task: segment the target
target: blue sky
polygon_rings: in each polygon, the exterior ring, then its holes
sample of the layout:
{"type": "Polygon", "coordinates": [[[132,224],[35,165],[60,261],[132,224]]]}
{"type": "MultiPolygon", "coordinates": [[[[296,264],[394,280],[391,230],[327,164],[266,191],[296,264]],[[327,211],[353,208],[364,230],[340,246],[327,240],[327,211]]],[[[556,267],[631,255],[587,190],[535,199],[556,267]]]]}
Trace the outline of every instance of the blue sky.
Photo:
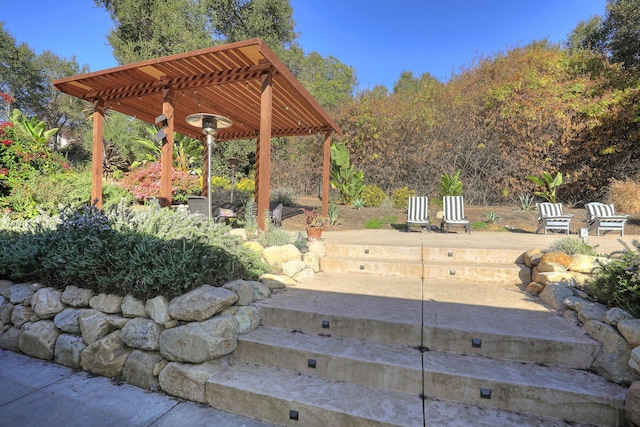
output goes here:
{"type": "MultiPolygon", "coordinates": [[[[444,81],[465,66],[470,66],[477,57],[490,55],[546,38],[553,42],[562,42],[579,21],[595,15],[604,15],[606,0],[397,0],[393,2],[378,0],[291,0],[300,44],[307,53],[315,51],[324,56],[332,56],[355,69],[360,89],[369,89],[381,83],[391,89],[402,71],[412,71],[416,77],[427,71],[444,81]]],[[[68,0],[57,2],[53,8],[50,0],[0,0],[0,20],[19,43],[27,43],[37,54],[47,49],[69,60],[73,55],[81,66],[87,64],[92,71],[117,66],[105,36],[113,25],[106,12],[96,7],[92,0],[68,0]]]]}

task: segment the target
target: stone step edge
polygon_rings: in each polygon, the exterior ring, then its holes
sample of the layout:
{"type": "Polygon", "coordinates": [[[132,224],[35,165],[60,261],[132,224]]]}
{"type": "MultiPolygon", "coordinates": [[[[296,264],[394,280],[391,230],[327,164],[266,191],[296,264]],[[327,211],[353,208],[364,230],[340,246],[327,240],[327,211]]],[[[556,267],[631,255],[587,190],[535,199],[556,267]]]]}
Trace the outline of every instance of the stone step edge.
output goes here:
{"type": "Polygon", "coordinates": [[[206,404],[216,408],[280,425],[289,425],[349,427],[366,423],[383,426],[423,425],[425,418],[428,425],[478,425],[559,426],[570,425],[558,419],[521,414],[514,412],[474,406],[457,402],[432,399],[420,396],[342,382],[300,373],[286,369],[235,360],[230,366],[226,366],[210,376],[205,385],[206,404]]]}
{"type": "Polygon", "coordinates": [[[442,260],[438,261],[424,260],[425,261],[415,260],[399,260],[384,258],[348,258],[340,257],[326,256],[320,259],[320,264],[324,261],[339,262],[377,263],[382,264],[407,265],[423,265],[426,267],[432,266],[437,267],[442,267],[457,266],[475,268],[492,268],[501,269],[520,270],[523,268],[528,268],[524,264],[514,263],[487,263],[477,262],[455,261],[456,260],[446,261],[442,260]]]}

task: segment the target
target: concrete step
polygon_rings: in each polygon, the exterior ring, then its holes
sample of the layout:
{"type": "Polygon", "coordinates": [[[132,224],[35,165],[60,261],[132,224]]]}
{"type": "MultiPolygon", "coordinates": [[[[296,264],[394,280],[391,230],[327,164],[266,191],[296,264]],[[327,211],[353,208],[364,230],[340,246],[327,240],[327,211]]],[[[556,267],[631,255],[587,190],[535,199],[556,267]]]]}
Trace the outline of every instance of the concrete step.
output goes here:
{"type": "MultiPolygon", "coordinates": [[[[318,292],[313,290],[291,288],[259,303],[263,325],[316,334],[347,337],[417,348],[424,347],[434,351],[444,351],[582,369],[588,368],[599,351],[600,344],[556,314],[545,310],[535,311],[516,308],[499,308],[481,305],[473,306],[430,300],[428,295],[437,293],[426,288],[424,305],[421,300],[403,299],[334,292],[318,292]]],[[[468,293],[463,284],[453,284],[451,293],[459,289],[461,295],[468,293]]],[[[375,289],[376,280],[371,280],[371,290],[375,289]]],[[[437,284],[432,286],[441,287],[446,285],[437,284]]]]}
{"type": "Polygon", "coordinates": [[[474,263],[462,261],[427,261],[423,262],[407,260],[393,260],[378,258],[339,258],[327,256],[321,259],[321,270],[330,273],[361,273],[392,276],[414,277],[432,279],[445,279],[455,276],[456,279],[480,281],[499,281],[511,283],[529,283],[531,279],[531,270],[522,264],[474,263]]]}
{"type": "Polygon", "coordinates": [[[544,416],[576,422],[593,423],[600,425],[620,425],[624,418],[624,403],[626,388],[608,382],[599,376],[578,370],[521,363],[475,356],[465,356],[451,353],[432,351],[421,353],[419,349],[340,337],[312,334],[264,326],[240,338],[234,356],[247,362],[294,370],[303,374],[314,375],[354,384],[391,390],[416,395],[421,394],[432,399],[442,399],[491,408],[539,416],[544,416]]]}
{"type": "Polygon", "coordinates": [[[563,421],[488,408],[481,408],[456,402],[430,399],[407,393],[349,383],[297,372],[292,370],[235,360],[231,365],[219,367],[208,380],[205,387],[207,404],[216,408],[283,426],[326,427],[351,427],[356,425],[377,426],[421,426],[425,425],[460,426],[504,426],[508,425],[529,426],[570,426],[563,421]]]}

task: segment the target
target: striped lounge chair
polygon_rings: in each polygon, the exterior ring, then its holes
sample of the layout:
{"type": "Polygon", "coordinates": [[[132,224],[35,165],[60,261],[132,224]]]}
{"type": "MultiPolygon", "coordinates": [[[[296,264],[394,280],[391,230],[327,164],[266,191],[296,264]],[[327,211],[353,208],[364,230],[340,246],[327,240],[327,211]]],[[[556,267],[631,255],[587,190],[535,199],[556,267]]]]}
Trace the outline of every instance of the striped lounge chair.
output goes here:
{"type": "Polygon", "coordinates": [[[464,213],[464,201],[463,196],[443,196],[443,206],[444,214],[441,223],[441,230],[448,232],[451,225],[463,225],[466,232],[470,234],[470,224],[464,213]]]}
{"type": "Polygon", "coordinates": [[[562,204],[560,203],[541,202],[536,204],[538,211],[538,227],[536,230],[536,234],[543,228],[545,236],[548,230],[565,231],[568,236],[569,232],[569,227],[573,214],[564,215],[562,209],[562,204]]]}
{"type": "Polygon", "coordinates": [[[628,217],[627,215],[616,215],[614,205],[597,202],[590,202],[585,205],[587,216],[588,231],[596,230],[596,234],[600,236],[600,230],[609,231],[620,231],[622,237],[624,234],[624,227],[628,217]]]}
{"type": "Polygon", "coordinates": [[[406,225],[406,230],[407,232],[411,231],[411,226],[415,224],[423,226],[427,225],[427,229],[431,232],[430,226],[430,222],[428,218],[428,197],[417,196],[409,197],[408,206],[406,225]]]}

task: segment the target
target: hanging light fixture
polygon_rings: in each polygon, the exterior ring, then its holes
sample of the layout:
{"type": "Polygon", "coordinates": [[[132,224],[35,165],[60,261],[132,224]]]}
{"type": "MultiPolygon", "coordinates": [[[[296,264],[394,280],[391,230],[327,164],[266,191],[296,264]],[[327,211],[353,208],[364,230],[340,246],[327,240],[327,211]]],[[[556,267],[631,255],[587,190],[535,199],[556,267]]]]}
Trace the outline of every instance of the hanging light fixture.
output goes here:
{"type": "Polygon", "coordinates": [[[232,121],[225,117],[219,115],[207,113],[196,113],[187,116],[186,120],[188,124],[202,129],[202,133],[207,136],[207,191],[208,213],[208,217],[212,218],[211,175],[211,153],[215,135],[217,135],[218,129],[228,128],[232,125],[232,121]]]}

